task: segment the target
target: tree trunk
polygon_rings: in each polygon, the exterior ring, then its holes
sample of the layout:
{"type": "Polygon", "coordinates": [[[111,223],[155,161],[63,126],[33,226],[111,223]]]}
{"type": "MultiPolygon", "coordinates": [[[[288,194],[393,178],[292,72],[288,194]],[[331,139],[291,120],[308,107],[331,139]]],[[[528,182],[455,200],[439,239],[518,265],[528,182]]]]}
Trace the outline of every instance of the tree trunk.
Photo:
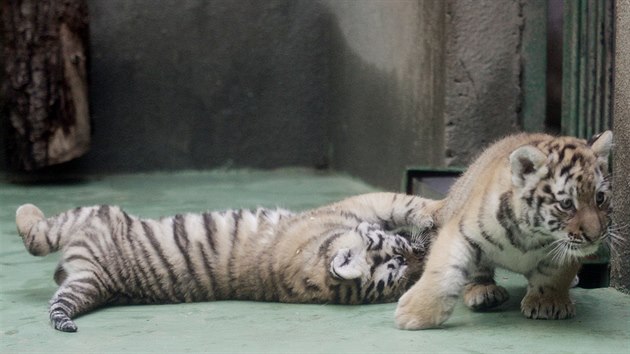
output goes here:
{"type": "Polygon", "coordinates": [[[90,148],[90,126],[88,106],[87,82],[88,14],[86,0],[2,0],[2,31],[5,79],[3,83],[2,92],[4,104],[2,125],[6,135],[8,159],[12,169],[29,171],[70,160],[80,156],[90,148]]]}

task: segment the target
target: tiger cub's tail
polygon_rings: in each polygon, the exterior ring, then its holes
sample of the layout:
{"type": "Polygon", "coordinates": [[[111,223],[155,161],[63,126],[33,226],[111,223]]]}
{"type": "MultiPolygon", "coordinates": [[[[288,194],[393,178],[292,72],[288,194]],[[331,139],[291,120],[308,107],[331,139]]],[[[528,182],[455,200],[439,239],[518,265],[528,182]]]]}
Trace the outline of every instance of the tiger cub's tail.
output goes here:
{"type": "Polygon", "coordinates": [[[24,204],[17,209],[16,214],[16,222],[18,233],[22,238],[27,249],[30,253],[36,256],[44,256],[51,252],[57,251],[59,247],[59,242],[52,242],[49,238],[48,233],[50,226],[45,218],[43,213],[39,208],[32,204],[24,204]]]}

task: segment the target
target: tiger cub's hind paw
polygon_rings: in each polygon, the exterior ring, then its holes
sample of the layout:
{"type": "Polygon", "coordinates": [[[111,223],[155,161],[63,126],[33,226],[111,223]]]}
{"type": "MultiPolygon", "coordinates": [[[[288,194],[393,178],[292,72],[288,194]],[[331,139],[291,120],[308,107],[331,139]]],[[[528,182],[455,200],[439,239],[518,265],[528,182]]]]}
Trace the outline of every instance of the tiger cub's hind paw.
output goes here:
{"type": "Polygon", "coordinates": [[[60,331],[67,332],[76,332],[78,328],[74,322],[61,310],[52,311],[50,315],[51,323],[55,329],[60,331]]]}
{"type": "Polygon", "coordinates": [[[480,311],[491,309],[496,307],[502,304],[509,299],[509,294],[505,288],[494,284],[482,284],[472,283],[467,285],[464,291],[463,299],[466,306],[475,311],[479,310],[480,311]]]}
{"type": "Polygon", "coordinates": [[[70,320],[69,321],[57,323],[53,323],[54,328],[60,331],[65,332],[75,332],[79,329],[78,328],[74,322],[70,320]]]}
{"type": "Polygon", "coordinates": [[[33,204],[25,204],[16,209],[16,225],[19,233],[21,237],[27,236],[33,226],[38,222],[44,219],[44,215],[42,211],[33,204]]]}

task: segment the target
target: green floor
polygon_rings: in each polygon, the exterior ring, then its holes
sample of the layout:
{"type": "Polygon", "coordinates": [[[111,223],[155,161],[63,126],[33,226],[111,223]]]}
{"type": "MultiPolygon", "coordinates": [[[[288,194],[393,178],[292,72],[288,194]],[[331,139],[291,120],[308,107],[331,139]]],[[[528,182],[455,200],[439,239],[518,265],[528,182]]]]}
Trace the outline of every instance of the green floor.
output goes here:
{"type": "Polygon", "coordinates": [[[108,203],[121,205],[133,214],[146,217],[154,217],[181,212],[240,207],[279,206],[299,210],[323,204],[350,195],[372,191],[371,187],[351,178],[300,170],[282,170],[271,172],[195,172],[117,176],[71,184],[15,185],[0,181],[0,353],[25,352],[299,352],[346,352],[359,353],[412,352],[587,353],[630,353],[630,297],[611,289],[573,289],[578,313],[576,318],[563,321],[536,321],[524,319],[517,308],[525,286],[523,277],[504,272],[499,274],[499,281],[509,289],[512,298],[500,311],[489,313],[473,313],[460,305],[442,329],[413,332],[397,330],[392,323],[395,304],[358,306],[306,305],[242,302],[225,302],[147,306],[109,307],[78,318],[79,333],[63,333],[53,330],[48,322],[47,303],[56,287],[51,277],[57,261],[54,255],[43,258],[33,257],[26,252],[15,230],[14,213],[19,204],[29,202],[37,204],[47,213],[55,213],[75,206],[108,203]]]}

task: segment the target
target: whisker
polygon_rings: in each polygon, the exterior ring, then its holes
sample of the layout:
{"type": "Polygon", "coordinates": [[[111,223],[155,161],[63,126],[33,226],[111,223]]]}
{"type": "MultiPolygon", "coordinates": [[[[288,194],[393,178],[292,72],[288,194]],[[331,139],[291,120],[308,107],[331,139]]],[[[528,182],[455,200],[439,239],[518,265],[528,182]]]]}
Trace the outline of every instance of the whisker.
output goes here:
{"type": "Polygon", "coordinates": [[[622,236],[618,233],[613,231],[614,232],[608,232],[605,237],[609,239],[614,242],[623,244],[627,242],[627,239],[622,236]]]}
{"type": "Polygon", "coordinates": [[[628,242],[628,240],[620,235],[618,232],[614,231],[609,228],[603,238],[604,243],[607,247],[611,254],[611,256],[616,257],[620,256],[618,249],[628,242]]]}
{"type": "Polygon", "coordinates": [[[618,245],[624,244],[629,240],[621,235],[624,232],[620,232],[621,230],[617,228],[609,227],[606,231],[606,232],[603,238],[608,241],[614,243],[618,245]]]}
{"type": "Polygon", "coordinates": [[[410,239],[413,247],[420,248],[423,250],[425,250],[429,248],[431,240],[430,241],[431,236],[431,232],[429,231],[421,231],[417,229],[412,229],[411,231],[411,235],[410,239]]]}
{"type": "Polygon", "coordinates": [[[616,258],[620,256],[620,254],[617,247],[613,244],[607,243],[606,246],[609,251],[610,257],[612,258],[616,258]]]}
{"type": "Polygon", "coordinates": [[[568,252],[567,248],[566,241],[562,239],[554,240],[550,245],[552,247],[548,254],[551,258],[551,261],[555,263],[560,265],[564,264],[567,252],[568,252]]]}
{"type": "Polygon", "coordinates": [[[608,230],[611,231],[625,231],[630,229],[630,224],[625,224],[627,225],[616,225],[608,227],[608,230]]]}

